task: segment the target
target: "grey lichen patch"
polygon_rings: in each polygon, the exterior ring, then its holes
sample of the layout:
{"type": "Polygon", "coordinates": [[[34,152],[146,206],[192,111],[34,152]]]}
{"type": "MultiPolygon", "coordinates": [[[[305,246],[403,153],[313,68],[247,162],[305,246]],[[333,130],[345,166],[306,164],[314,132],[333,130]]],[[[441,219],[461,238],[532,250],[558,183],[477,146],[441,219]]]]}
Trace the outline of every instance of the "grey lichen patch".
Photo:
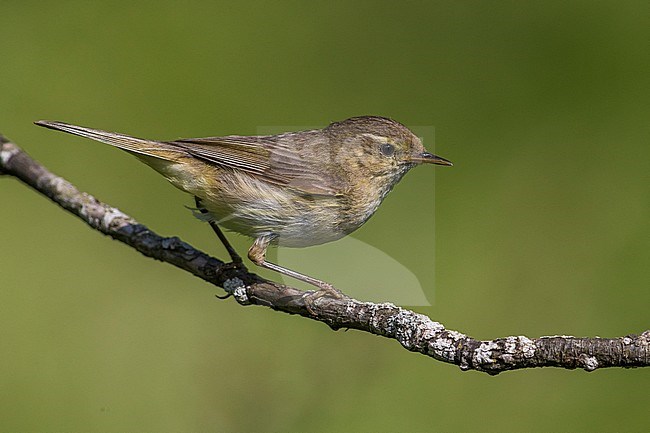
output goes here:
{"type": "Polygon", "coordinates": [[[250,300],[247,293],[246,287],[238,287],[238,288],[234,290],[233,295],[239,304],[243,305],[247,305],[251,304],[250,300]]]}
{"type": "Polygon", "coordinates": [[[533,340],[527,337],[523,336],[519,336],[518,338],[521,345],[521,351],[525,359],[526,358],[532,358],[535,356],[536,346],[533,340]]]}
{"type": "MultiPolygon", "coordinates": [[[[393,304],[389,303],[374,304],[372,303],[362,303],[360,304],[367,308],[370,316],[369,325],[372,331],[390,335],[394,334],[395,328],[393,321],[385,322],[386,316],[386,311],[391,311],[399,308],[393,304]]],[[[346,309],[355,308],[353,305],[348,304],[346,309]]]]}
{"type": "Polygon", "coordinates": [[[356,309],[357,304],[355,301],[351,300],[350,300],[346,302],[345,308],[345,312],[348,316],[357,310],[356,309]]]}
{"type": "Polygon", "coordinates": [[[237,301],[239,303],[243,305],[250,305],[250,300],[247,293],[246,287],[243,281],[239,277],[235,277],[225,280],[222,286],[226,292],[233,295],[237,301]]]}
{"type": "Polygon", "coordinates": [[[115,227],[121,226],[123,221],[130,220],[130,218],[118,209],[114,208],[107,208],[103,216],[102,220],[102,224],[104,228],[108,230],[108,229],[113,228],[115,223],[115,227]]]}
{"type": "Polygon", "coordinates": [[[458,341],[469,338],[464,334],[457,331],[449,330],[447,330],[447,335],[455,341],[458,341]]]}
{"type": "Polygon", "coordinates": [[[400,309],[400,312],[396,315],[394,320],[395,330],[395,337],[400,343],[404,347],[410,350],[415,350],[425,352],[428,348],[429,341],[436,338],[439,333],[445,330],[444,326],[437,322],[432,321],[431,319],[424,315],[411,312],[411,311],[400,309]]]}
{"type": "Polygon", "coordinates": [[[247,293],[246,287],[244,283],[239,277],[234,277],[229,279],[225,280],[222,286],[226,292],[233,295],[238,303],[244,305],[248,305],[251,303],[247,293]]]}
{"type": "MultiPolygon", "coordinates": [[[[71,204],[71,207],[77,209],[78,214],[93,227],[101,230],[105,232],[106,231],[104,227],[102,227],[102,219],[104,215],[103,209],[97,203],[92,197],[86,196],[81,196],[81,200],[75,200],[75,203],[71,204]]],[[[66,184],[57,184],[57,191],[62,191],[66,184]]],[[[66,197],[69,194],[65,194],[66,197]]]]}
{"type": "Polygon", "coordinates": [[[5,144],[0,151],[0,161],[3,165],[7,165],[12,157],[18,153],[19,153],[19,149],[15,146],[2,140],[2,144],[5,144]]]}
{"type": "Polygon", "coordinates": [[[507,337],[504,344],[504,358],[512,357],[512,356],[516,351],[518,339],[517,337],[510,336],[512,337],[507,337]]]}
{"type": "Polygon", "coordinates": [[[589,371],[593,371],[597,369],[599,367],[599,363],[596,357],[587,355],[588,354],[581,354],[579,357],[579,361],[585,370],[589,371]]]}
{"type": "Polygon", "coordinates": [[[425,332],[424,337],[428,342],[428,349],[427,354],[437,359],[443,360],[447,362],[455,362],[458,355],[458,352],[461,346],[461,342],[468,338],[466,335],[456,331],[448,330],[441,324],[437,322],[431,321],[430,329],[425,332]]]}
{"type": "Polygon", "coordinates": [[[79,192],[72,184],[63,178],[58,176],[53,175],[49,173],[39,178],[37,183],[40,188],[45,185],[49,185],[56,193],[61,199],[68,203],[71,203],[77,199],[79,192]]]}
{"type": "Polygon", "coordinates": [[[391,327],[394,332],[395,337],[402,346],[408,349],[413,349],[415,342],[415,336],[417,332],[418,322],[416,315],[412,314],[400,309],[392,322],[391,327]]]}
{"type": "MultiPolygon", "coordinates": [[[[447,331],[444,338],[433,334],[429,342],[428,353],[431,356],[437,359],[443,360],[447,362],[453,362],[456,358],[459,345],[457,343],[466,337],[464,335],[454,331],[447,331]]],[[[432,322],[441,326],[438,322],[432,322]]]]}
{"type": "Polygon", "coordinates": [[[494,357],[493,351],[499,348],[499,346],[496,342],[492,341],[488,341],[486,342],[482,342],[479,346],[474,352],[472,356],[473,365],[478,366],[486,364],[494,364],[496,361],[494,357]]]}
{"type": "Polygon", "coordinates": [[[510,336],[505,339],[503,350],[501,357],[502,360],[510,364],[515,363],[518,356],[522,356],[525,358],[531,358],[534,356],[536,347],[532,340],[524,336],[510,336]]]}
{"type": "Polygon", "coordinates": [[[233,277],[235,278],[231,278],[224,281],[223,286],[224,289],[227,293],[234,294],[235,290],[242,287],[246,287],[243,281],[239,278],[237,277],[233,277]]]}

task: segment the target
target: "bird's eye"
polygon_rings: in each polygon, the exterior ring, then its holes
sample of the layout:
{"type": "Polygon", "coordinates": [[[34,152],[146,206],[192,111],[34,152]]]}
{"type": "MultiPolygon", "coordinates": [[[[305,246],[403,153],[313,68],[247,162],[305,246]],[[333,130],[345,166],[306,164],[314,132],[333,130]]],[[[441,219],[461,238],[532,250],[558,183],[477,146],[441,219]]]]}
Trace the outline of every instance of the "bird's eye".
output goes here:
{"type": "Polygon", "coordinates": [[[389,143],[382,143],[380,147],[380,151],[383,155],[389,157],[394,155],[395,149],[393,145],[389,143]]]}

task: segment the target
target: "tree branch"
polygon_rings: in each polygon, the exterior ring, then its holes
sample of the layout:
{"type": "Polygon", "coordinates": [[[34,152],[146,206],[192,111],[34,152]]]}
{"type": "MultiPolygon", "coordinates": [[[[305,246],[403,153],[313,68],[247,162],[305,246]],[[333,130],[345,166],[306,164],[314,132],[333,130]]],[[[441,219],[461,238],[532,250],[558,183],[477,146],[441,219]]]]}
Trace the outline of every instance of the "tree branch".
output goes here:
{"type": "Polygon", "coordinates": [[[169,263],[225,290],[242,305],[260,305],[291,314],[296,314],[325,323],[334,329],[351,328],[395,339],[409,351],[418,352],[447,363],[455,364],[463,370],[479,370],[493,375],[508,370],[550,366],[571,369],[580,368],[590,371],[606,367],[650,367],[650,331],[618,338],[578,338],[570,336],[555,336],[533,339],[523,336],[516,336],[480,341],[459,332],[451,330],[425,316],[389,303],[376,304],[348,298],[338,299],[322,297],[307,304],[304,291],[269,281],[249,272],[245,267],[225,263],[204,253],[175,237],[161,237],[119,210],[99,201],[91,195],[80,191],[64,179],[53,174],[4,137],[0,136],[0,175],[16,177],[79,218],[94,229],[130,246],[146,256],[169,263]]]}

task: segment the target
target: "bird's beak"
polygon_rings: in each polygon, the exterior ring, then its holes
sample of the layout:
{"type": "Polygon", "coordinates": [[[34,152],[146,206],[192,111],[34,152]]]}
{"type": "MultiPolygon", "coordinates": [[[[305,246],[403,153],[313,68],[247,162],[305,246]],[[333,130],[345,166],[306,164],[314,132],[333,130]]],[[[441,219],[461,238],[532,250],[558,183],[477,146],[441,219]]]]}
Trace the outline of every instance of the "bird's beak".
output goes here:
{"type": "Polygon", "coordinates": [[[452,162],[446,159],[430,153],[428,152],[424,152],[411,156],[410,162],[419,163],[426,163],[440,165],[449,166],[453,166],[452,162]]]}

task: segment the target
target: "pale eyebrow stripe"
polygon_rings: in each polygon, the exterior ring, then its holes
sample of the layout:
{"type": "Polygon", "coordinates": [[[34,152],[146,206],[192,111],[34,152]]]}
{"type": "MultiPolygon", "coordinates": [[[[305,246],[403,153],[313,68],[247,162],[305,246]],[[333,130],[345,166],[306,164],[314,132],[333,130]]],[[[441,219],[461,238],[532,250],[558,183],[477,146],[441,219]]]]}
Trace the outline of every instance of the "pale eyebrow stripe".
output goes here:
{"type": "Polygon", "coordinates": [[[387,137],[375,135],[376,134],[364,133],[361,135],[369,137],[377,141],[383,142],[385,143],[389,141],[387,137]]]}

